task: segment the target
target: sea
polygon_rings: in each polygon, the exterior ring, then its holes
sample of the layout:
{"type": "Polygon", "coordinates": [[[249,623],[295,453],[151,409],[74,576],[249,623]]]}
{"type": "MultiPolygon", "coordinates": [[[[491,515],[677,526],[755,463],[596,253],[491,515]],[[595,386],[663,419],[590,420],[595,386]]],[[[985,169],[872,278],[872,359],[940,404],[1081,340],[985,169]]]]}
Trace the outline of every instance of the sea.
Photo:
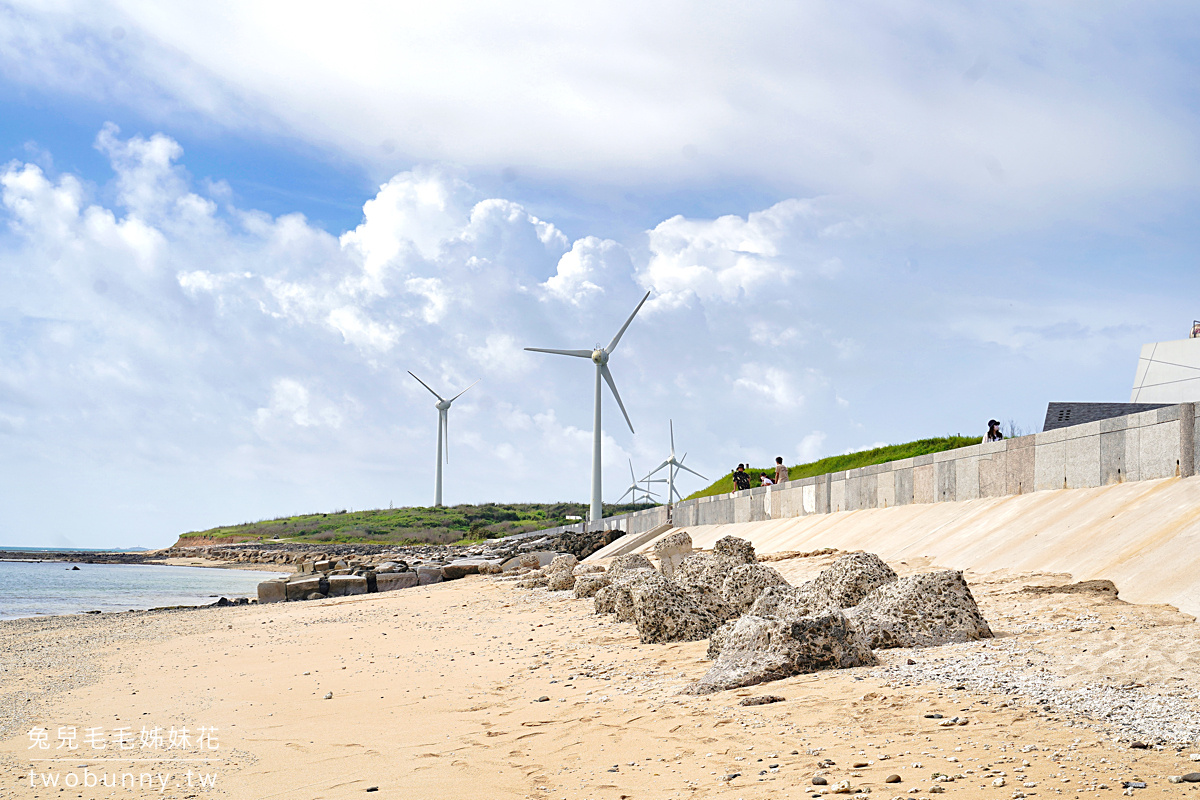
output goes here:
{"type": "Polygon", "coordinates": [[[265,571],[135,564],[91,564],[80,562],[44,562],[0,561],[0,619],[83,613],[94,611],[107,612],[137,610],[180,605],[191,606],[210,605],[220,598],[257,597],[257,583],[285,574],[265,571]]]}

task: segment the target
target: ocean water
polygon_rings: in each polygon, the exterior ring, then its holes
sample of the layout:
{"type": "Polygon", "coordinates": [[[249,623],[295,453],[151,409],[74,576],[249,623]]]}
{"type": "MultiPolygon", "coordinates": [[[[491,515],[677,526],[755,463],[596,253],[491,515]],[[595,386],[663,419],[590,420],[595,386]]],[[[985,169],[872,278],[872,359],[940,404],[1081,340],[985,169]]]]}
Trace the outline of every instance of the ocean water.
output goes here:
{"type": "Polygon", "coordinates": [[[257,583],[285,573],[227,569],[128,564],[93,564],[65,562],[28,562],[0,561],[0,619],[87,612],[96,610],[107,612],[181,605],[210,605],[220,597],[257,597],[257,583]]]}

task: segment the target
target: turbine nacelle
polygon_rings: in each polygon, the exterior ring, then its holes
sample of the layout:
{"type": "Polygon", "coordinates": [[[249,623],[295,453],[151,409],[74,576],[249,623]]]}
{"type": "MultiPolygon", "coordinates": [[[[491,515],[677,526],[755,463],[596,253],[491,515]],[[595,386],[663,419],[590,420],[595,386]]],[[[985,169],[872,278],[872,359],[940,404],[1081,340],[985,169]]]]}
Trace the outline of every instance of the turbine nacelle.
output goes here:
{"type": "Polygon", "coordinates": [[[609,359],[609,353],[603,348],[595,348],[591,354],[591,360],[597,365],[602,366],[608,363],[609,359]]]}

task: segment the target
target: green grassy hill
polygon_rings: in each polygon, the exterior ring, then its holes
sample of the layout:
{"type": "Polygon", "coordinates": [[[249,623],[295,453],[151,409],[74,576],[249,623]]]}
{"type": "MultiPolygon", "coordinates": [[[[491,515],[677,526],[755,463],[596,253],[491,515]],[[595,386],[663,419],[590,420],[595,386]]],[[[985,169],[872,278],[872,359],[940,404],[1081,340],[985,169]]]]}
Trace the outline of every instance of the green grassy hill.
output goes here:
{"type": "MultiPolygon", "coordinates": [[[[438,544],[461,543],[568,524],[567,516],[587,517],[588,505],[583,503],[561,503],[545,504],[510,504],[459,505],[452,507],[414,507],[292,516],[184,533],[179,537],[178,547],[204,543],[228,543],[275,539],[305,542],[396,544],[438,544]]],[[[652,507],[646,504],[631,505],[604,505],[605,517],[652,507]]]]}
{"type": "MultiPolygon", "coordinates": [[[[954,436],[926,439],[835,456],[789,468],[789,479],[793,480],[868,466],[896,460],[954,449],[980,443],[980,437],[954,436]]],[[[732,492],[735,488],[731,474],[727,474],[708,487],[685,498],[690,499],[732,492]]],[[[767,468],[746,468],[751,477],[752,486],[759,485],[759,476],[764,473],[774,478],[774,466],[767,468]]]]}

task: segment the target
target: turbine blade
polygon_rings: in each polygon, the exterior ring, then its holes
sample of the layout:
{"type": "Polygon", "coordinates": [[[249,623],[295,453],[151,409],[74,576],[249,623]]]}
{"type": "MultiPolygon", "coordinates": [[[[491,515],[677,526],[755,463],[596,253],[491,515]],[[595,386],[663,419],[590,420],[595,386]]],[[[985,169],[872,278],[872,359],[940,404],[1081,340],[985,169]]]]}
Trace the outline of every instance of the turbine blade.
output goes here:
{"type": "Polygon", "coordinates": [[[554,349],[532,348],[526,347],[526,351],[547,353],[588,358],[590,359],[593,351],[589,350],[568,350],[554,349]]]}
{"type": "Polygon", "coordinates": [[[450,400],[451,403],[456,400],[464,394],[471,388],[478,383],[482,379],[478,379],[450,400]]]}
{"type": "Polygon", "coordinates": [[[436,397],[440,402],[445,400],[436,392],[423,381],[410,371],[407,372],[436,397]]]}
{"type": "Polygon", "coordinates": [[[610,371],[607,365],[602,365],[600,368],[603,377],[607,383],[615,398],[629,426],[631,433],[635,433],[634,429],[630,420],[628,413],[626,411],[610,371]]]}
{"type": "Polygon", "coordinates": [[[646,294],[642,299],[624,324],[614,337],[607,349],[610,354],[615,350],[620,340],[627,329],[640,309],[644,304],[650,295],[650,290],[646,294]]]}
{"type": "Polygon", "coordinates": [[[646,481],[653,475],[672,463],[673,462],[670,460],[665,461],[656,468],[648,473],[646,477],[641,480],[646,481]]]}
{"type": "MultiPolygon", "coordinates": [[[[630,495],[633,490],[632,488],[625,490],[625,493],[620,496],[616,502],[619,505],[623,499],[628,495],[630,495]]],[[[636,502],[636,494],[633,495],[634,502],[636,502]]]]}
{"type": "Polygon", "coordinates": [[[670,451],[673,456],[675,449],[673,434],[673,420],[670,420],[670,439],[671,449],[670,451]]]}
{"type": "Polygon", "coordinates": [[[631,478],[636,486],[637,482],[631,460],[629,459],[629,465],[631,473],[631,478]]]}
{"type": "Polygon", "coordinates": [[[694,470],[690,468],[679,462],[676,462],[676,466],[678,469],[685,470],[705,480],[709,480],[707,478],[694,470]]]}

